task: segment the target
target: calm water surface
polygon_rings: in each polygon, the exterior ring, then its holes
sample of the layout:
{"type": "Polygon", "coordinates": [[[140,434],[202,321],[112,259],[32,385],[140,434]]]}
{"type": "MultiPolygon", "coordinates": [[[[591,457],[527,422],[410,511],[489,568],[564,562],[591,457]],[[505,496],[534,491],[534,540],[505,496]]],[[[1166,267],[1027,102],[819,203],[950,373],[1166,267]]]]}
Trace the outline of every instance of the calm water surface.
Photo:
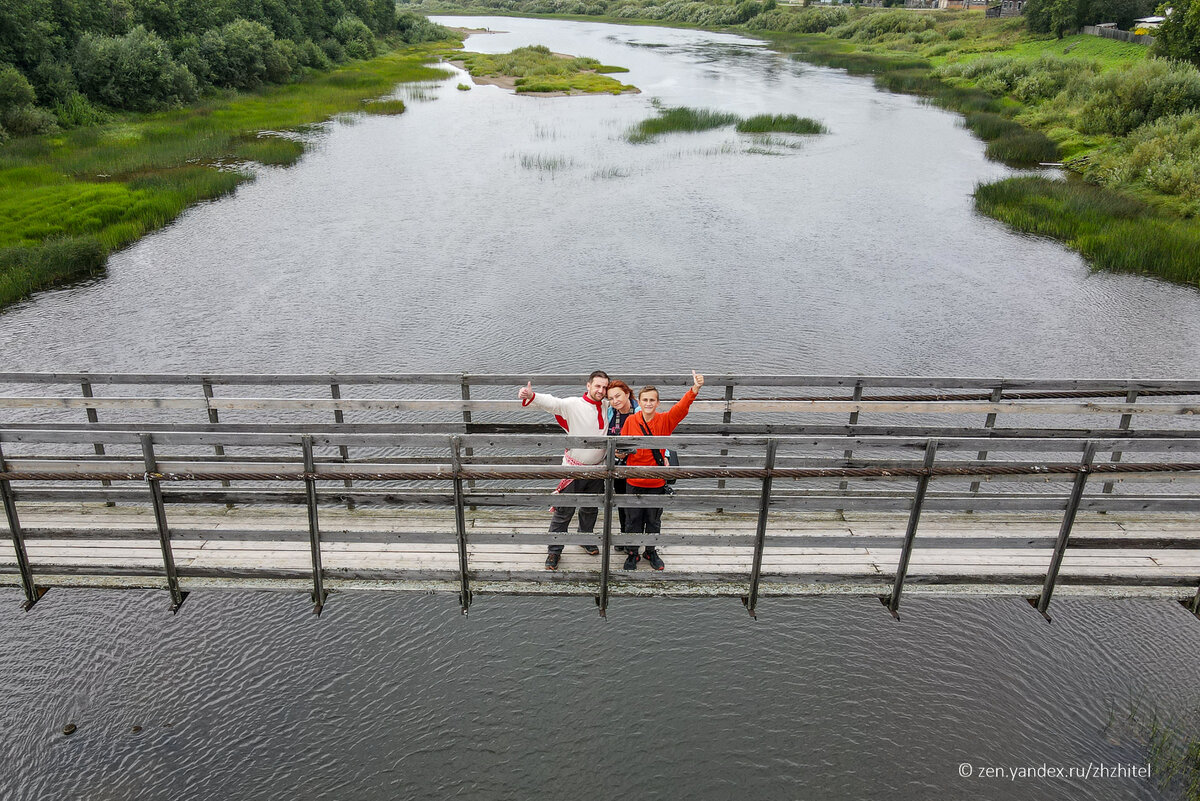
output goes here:
{"type": "MultiPolygon", "coordinates": [[[[346,118],[311,132],[314,148],[295,168],[267,169],[233,196],[191,209],[172,226],[112,258],[107,277],[40,296],[0,314],[2,369],[301,371],[346,370],[528,372],[612,368],[730,371],[1194,377],[1200,364],[1200,293],[1145,278],[1090,273],[1080,258],[1054,243],[1020,235],[972,212],[973,186],[1012,172],[989,161],[955,115],[873,89],[871,81],[790,61],[747,39],[692,31],[494,18],[457,21],[506,33],[470,37],[469,49],[498,52],[533,43],[627,67],[642,95],[533,99],[485,86],[457,92],[464,75],[398,90],[409,110],[398,118],[346,118]],[[830,134],[764,144],[727,129],[630,145],[623,132],[653,112],[652,101],[750,113],[794,113],[822,120],[830,134]]],[[[616,600],[605,623],[587,599],[482,598],[464,620],[450,597],[340,595],[314,620],[303,598],[253,593],[197,593],[171,618],[163,593],[53,591],[29,615],[15,613],[20,593],[2,590],[0,796],[18,798],[601,798],[1162,798],[1146,780],[963,780],[958,765],[1016,767],[1145,761],[1137,731],[1118,723],[1130,703],[1170,713],[1196,707],[1198,625],[1173,603],[1059,601],[1049,627],[1021,601],[911,600],[899,625],[872,600],[765,600],[754,623],[736,601],[616,600]]]]}

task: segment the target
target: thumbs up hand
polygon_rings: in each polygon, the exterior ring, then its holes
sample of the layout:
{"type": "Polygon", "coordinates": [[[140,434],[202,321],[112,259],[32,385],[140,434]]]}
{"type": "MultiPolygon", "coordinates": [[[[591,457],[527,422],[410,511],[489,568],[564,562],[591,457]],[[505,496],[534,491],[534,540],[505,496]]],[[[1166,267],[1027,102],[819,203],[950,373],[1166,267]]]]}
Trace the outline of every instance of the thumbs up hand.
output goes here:
{"type": "Polygon", "coordinates": [[[700,389],[704,384],[704,376],[693,370],[692,372],[693,378],[693,392],[698,393],[700,389]]]}
{"type": "Polygon", "coordinates": [[[520,389],[518,394],[521,401],[531,401],[536,393],[533,391],[531,381],[521,388],[520,389]]]}

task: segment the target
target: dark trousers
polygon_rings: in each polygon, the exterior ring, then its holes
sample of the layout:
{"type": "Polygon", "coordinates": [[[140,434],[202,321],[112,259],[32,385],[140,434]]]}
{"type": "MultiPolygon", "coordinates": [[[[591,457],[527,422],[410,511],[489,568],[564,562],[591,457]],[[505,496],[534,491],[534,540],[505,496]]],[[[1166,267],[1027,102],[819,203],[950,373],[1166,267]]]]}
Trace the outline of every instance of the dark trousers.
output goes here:
{"type": "MultiPolygon", "coordinates": [[[[660,533],[662,508],[638,507],[627,509],[625,532],[629,534],[649,533],[654,534],[660,533]]],[[[638,495],[663,495],[667,492],[665,486],[649,488],[630,485],[628,489],[631,494],[638,495]]],[[[627,551],[636,553],[639,546],[628,546],[627,551]]],[[[655,546],[650,545],[648,549],[655,546]]]]}
{"type": "MultiPolygon", "coordinates": [[[[604,479],[589,479],[583,480],[575,479],[561,492],[563,496],[570,494],[602,494],[604,490],[604,479]]],[[[549,532],[562,533],[568,531],[568,526],[577,508],[556,503],[549,528],[549,532]]],[[[593,531],[598,512],[596,507],[579,508],[578,529],[580,533],[589,533],[593,531]]],[[[561,554],[563,550],[563,544],[552,544],[548,546],[549,552],[561,554]]]]}

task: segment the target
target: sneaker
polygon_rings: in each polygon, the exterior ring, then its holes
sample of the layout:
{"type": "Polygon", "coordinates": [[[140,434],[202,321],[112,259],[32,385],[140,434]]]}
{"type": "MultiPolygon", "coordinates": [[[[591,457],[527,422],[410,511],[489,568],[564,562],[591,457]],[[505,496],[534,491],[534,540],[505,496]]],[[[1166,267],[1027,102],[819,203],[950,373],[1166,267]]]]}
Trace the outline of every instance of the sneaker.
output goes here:
{"type": "Polygon", "coordinates": [[[652,548],[647,548],[644,552],[644,557],[650,564],[654,570],[661,571],[665,569],[665,564],[657,553],[656,549],[652,548]]]}
{"type": "Polygon", "coordinates": [[[557,553],[549,552],[546,558],[545,565],[546,570],[556,570],[560,561],[561,555],[557,553]]]}
{"type": "Polygon", "coordinates": [[[599,554],[599,547],[594,545],[586,545],[582,546],[589,555],[595,556],[599,554]]]}
{"type": "Polygon", "coordinates": [[[623,566],[623,570],[636,570],[638,561],[640,561],[640,556],[634,551],[631,550],[627,552],[627,556],[623,566]]]}

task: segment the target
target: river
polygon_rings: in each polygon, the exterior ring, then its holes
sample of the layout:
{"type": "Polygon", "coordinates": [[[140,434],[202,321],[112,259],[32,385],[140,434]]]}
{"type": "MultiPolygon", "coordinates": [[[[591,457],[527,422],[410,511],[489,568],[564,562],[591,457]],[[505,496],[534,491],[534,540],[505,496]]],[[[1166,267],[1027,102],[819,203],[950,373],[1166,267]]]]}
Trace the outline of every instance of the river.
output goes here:
{"type": "MultiPolygon", "coordinates": [[[[504,32],[471,36],[467,48],[498,53],[529,43],[626,67],[639,95],[530,99],[487,85],[459,92],[464,75],[396,90],[409,109],[398,117],[343,118],[307,132],[314,148],[293,168],[267,168],[232,196],[201,205],[110,260],[107,276],[41,294],[0,314],[1,369],[127,371],[475,371],[706,370],[714,372],[1194,377],[1200,364],[1200,293],[1146,277],[1095,273],[1061,244],[1016,233],[972,210],[974,185],[1009,174],[951,114],[838,71],[795,62],[747,38],[688,30],[502,18],[440,19],[504,32]],[[764,145],[727,129],[630,144],[623,133],[654,112],[652,101],[742,113],[792,113],[819,119],[830,133],[764,145]]],[[[1056,600],[1051,626],[1020,600],[908,599],[899,624],[873,599],[764,600],[753,622],[736,600],[614,600],[605,622],[586,598],[480,598],[465,619],[451,596],[336,595],[318,620],[302,596],[198,591],[173,618],[164,593],[54,590],[26,615],[14,589],[0,591],[3,797],[125,799],[470,798],[1158,799],[1154,782],[1133,778],[980,779],[978,769],[1146,762],[1144,731],[1127,717],[1194,712],[1200,625],[1172,602],[1056,600]]]]}

